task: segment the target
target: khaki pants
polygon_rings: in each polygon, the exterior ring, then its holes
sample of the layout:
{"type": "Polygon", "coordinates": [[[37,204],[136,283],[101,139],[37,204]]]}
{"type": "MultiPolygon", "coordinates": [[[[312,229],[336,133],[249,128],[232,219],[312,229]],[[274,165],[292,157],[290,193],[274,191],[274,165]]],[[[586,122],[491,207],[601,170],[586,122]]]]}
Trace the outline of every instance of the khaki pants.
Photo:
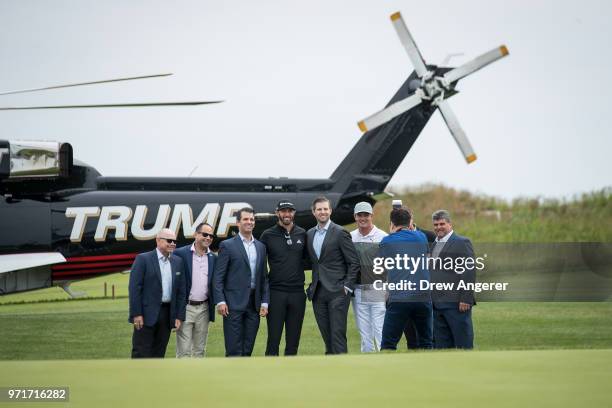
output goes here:
{"type": "Polygon", "coordinates": [[[209,319],[208,303],[206,301],[204,304],[195,306],[187,304],[186,309],[186,319],[177,331],[176,358],[192,357],[204,357],[208,333],[209,319]]]}

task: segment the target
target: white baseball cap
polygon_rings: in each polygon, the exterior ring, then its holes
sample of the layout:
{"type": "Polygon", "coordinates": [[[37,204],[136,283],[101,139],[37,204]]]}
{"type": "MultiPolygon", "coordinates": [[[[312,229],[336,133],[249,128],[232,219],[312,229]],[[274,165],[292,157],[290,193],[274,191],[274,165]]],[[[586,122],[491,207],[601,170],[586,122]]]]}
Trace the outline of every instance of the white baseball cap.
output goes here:
{"type": "Polygon", "coordinates": [[[373,209],[370,203],[363,201],[365,202],[360,202],[355,205],[354,210],[354,214],[362,213],[366,213],[373,214],[373,209]]]}

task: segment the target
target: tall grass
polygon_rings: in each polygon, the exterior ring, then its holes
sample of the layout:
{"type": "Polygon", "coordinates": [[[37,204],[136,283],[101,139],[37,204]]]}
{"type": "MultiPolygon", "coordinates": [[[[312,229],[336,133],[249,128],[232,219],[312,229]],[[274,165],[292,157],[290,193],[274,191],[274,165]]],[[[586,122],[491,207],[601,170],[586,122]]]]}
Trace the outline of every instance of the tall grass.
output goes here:
{"type": "MultiPolygon", "coordinates": [[[[600,190],[576,196],[569,199],[520,198],[510,202],[499,198],[455,189],[442,185],[426,184],[418,187],[399,190],[394,198],[402,199],[403,203],[413,211],[417,225],[425,229],[431,229],[431,214],[437,209],[445,209],[450,212],[455,230],[477,242],[612,242],[612,187],[607,187],[600,190]]],[[[386,230],[389,223],[388,216],[391,206],[391,200],[376,204],[375,215],[375,224],[386,230]]]]}

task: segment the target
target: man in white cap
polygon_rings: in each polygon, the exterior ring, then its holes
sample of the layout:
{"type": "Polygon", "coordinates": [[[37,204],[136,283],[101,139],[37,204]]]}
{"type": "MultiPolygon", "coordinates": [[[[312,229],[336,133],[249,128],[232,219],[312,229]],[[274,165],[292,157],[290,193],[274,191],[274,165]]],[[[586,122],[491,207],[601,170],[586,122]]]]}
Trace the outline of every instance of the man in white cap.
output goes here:
{"type": "Polygon", "coordinates": [[[380,349],[385,311],[385,295],[383,291],[375,290],[372,283],[376,280],[385,280],[385,276],[373,274],[373,258],[377,255],[379,243],[387,234],[373,224],[373,210],[371,204],[367,202],[358,202],[354,208],[354,217],[358,228],[350,233],[360,259],[360,268],[353,300],[353,308],[357,327],[360,333],[361,341],[361,352],[374,352],[380,349]]]}

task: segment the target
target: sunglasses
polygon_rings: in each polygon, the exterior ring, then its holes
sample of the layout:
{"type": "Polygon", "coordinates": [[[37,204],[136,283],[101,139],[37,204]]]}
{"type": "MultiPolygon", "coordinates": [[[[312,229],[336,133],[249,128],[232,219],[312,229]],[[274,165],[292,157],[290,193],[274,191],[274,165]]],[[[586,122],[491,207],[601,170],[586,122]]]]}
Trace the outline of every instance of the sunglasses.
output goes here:
{"type": "Polygon", "coordinates": [[[164,240],[169,244],[176,244],[176,240],[175,239],[165,238],[159,238],[164,240]]]}
{"type": "Polygon", "coordinates": [[[199,232],[197,233],[201,235],[205,238],[209,238],[213,239],[215,238],[214,234],[212,234],[204,232],[199,232]]]}

